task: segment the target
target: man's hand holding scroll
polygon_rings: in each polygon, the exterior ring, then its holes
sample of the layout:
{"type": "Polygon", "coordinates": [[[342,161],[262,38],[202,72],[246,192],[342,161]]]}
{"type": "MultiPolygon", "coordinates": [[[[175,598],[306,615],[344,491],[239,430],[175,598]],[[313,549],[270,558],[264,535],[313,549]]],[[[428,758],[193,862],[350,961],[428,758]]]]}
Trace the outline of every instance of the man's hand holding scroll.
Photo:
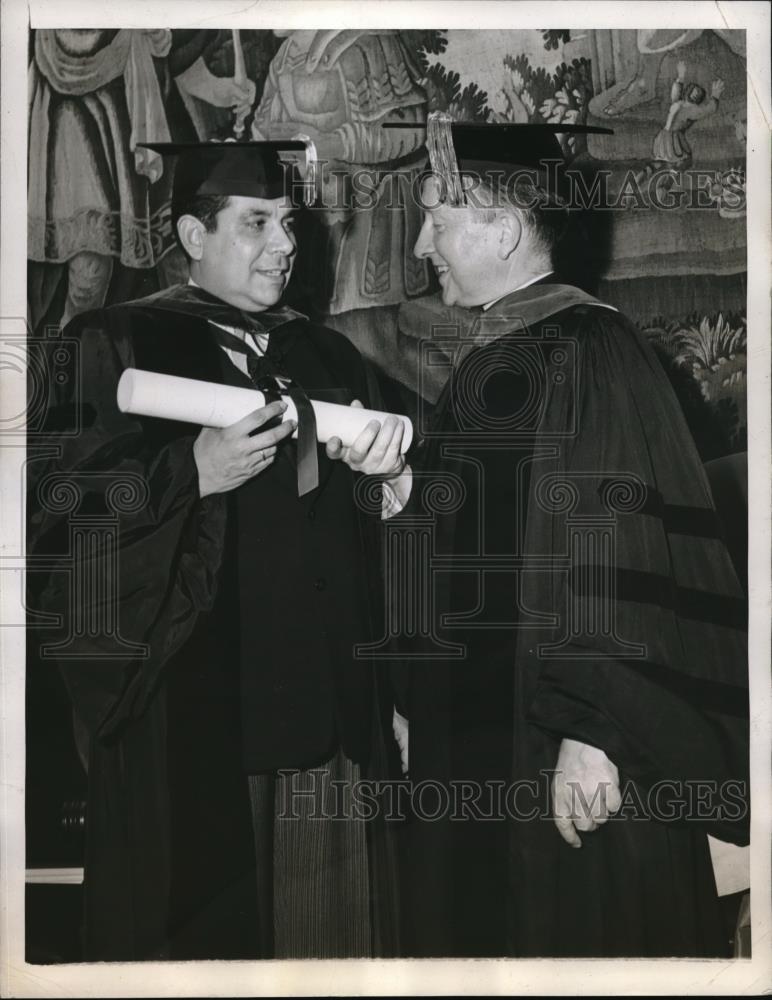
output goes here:
{"type": "Polygon", "coordinates": [[[283,414],[287,407],[283,401],[276,401],[249,414],[236,423],[223,429],[203,428],[194,444],[194,455],[199,475],[199,490],[202,498],[210,494],[227,492],[236,488],[265,469],[273,462],[278,443],[293,433],[297,425],[295,421],[287,420],[268,430],[256,433],[263,426],[283,414]]]}

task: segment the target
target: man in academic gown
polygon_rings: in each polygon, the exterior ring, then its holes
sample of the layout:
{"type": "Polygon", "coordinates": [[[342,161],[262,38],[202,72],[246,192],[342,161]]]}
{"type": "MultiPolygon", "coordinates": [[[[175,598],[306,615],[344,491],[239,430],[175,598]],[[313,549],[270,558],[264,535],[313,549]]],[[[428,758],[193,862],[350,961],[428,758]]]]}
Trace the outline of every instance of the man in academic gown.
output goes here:
{"type": "Polygon", "coordinates": [[[555,188],[559,146],[546,127],[451,125],[431,118],[427,143],[434,172],[423,183],[424,222],[414,252],[434,264],[446,303],[460,324],[454,369],[423,439],[412,456],[413,492],[401,518],[407,539],[414,525],[433,524],[424,607],[414,609],[413,622],[431,621],[423,635],[402,641],[405,675],[400,711],[409,721],[409,770],[412,786],[427,782],[413,808],[405,857],[406,949],[417,955],[610,956],[717,956],[727,953],[705,834],[744,844],[748,834],[748,714],[744,600],[727,553],[702,467],[667,379],[645,341],[620,313],[556,277],[552,257],[565,226],[565,176],[555,188]]]}
{"type": "Polygon", "coordinates": [[[389,846],[371,823],[310,819],[334,808],[330,781],[348,790],[362,775],[382,773],[390,751],[381,736],[392,724],[370,662],[355,658],[354,645],[371,640],[380,603],[371,586],[380,520],[354,502],[354,471],[381,477],[400,470],[401,422],[370,423],[350,451],[331,441],[332,461],[308,429],[307,398],[367,403],[370,394],[363,362],[346,338],[279,304],[297,255],[293,226],[300,178],[280,160],[276,143],[153,148],[177,155],[172,220],[190,262],[191,284],[78,317],[64,333],[80,347],[79,378],[50,387],[45,456],[29,464],[30,553],[74,562],[74,577],[54,570],[33,584],[34,609],[61,616],[62,632],[42,631],[36,636],[62,668],[88,770],[84,952],[86,960],[363,956],[391,949],[389,846]],[[301,415],[297,444],[290,438],[294,423],[279,421],[287,404],[278,398],[224,431],[120,412],[116,384],[127,367],[243,387],[284,376],[301,415]],[[93,522],[89,548],[72,549],[73,532],[87,518],[93,522]]]}

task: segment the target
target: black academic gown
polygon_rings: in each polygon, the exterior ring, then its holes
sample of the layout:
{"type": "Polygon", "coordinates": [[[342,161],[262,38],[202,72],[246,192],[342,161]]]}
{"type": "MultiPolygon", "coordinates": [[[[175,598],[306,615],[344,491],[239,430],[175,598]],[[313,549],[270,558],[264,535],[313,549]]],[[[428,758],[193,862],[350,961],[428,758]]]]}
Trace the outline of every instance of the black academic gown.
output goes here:
{"type": "MultiPolygon", "coordinates": [[[[120,413],[115,387],[123,369],[133,367],[204,380],[249,386],[216,342],[212,326],[198,312],[188,290],[180,288],[80,317],[65,332],[79,343],[80,375],[76,383],[52,386],[45,444],[59,452],[30,462],[29,538],[32,553],[67,556],[71,516],[114,517],[115,542],[99,543],[92,564],[105,566],[109,544],[115,548],[114,592],[72,588],[66,573],[54,572],[32,582],[33,608],[62,615],[64,632],[39,632],[40,642],[69,641],[56,653],[79,722],[88,732],[89,783],[85,872],[85,958],[92,960],[259,957],[271,928],[258,927],[253,834],[245,774],[273,769],[310,767],[328,759],[338,746],[367,773],[380,767],[381,704],[370,663],[353,659],[353,644],[372,639],[379,601],[371,586],[378,545],[378,515],[363,513],[354,501],[354,477],[346,465],[330,462],[319,447],[320,487],[299,499],[293,441],[283,444],[272,467],[237,490],[200,499],[192,448],[199,427],[120,413]],[[79,493],[75,510],[55,502],[60,480],[79,493]],[[98,629],[78,628],[77,615],[96,615],[98,629]]],[[[272,315],[273,336],[282,336],[284,374],[296,379],[312,397],[347,403],[354,397],[369,400],[362,359],[345,338],[286,310],[272,315]]]]}
{"type": "Polygon", "coordinates": [[[406,950],[417,955],[600,956],[721,955],[726,951],[705,833],[747,843],[748,719],[744,601],[725,547],[704,475],[675,398],[651,350],[625,319],[572,288],[542,283],[509,296],[487,312],[470,313],[460,358],[412,464],[419,475],[405,516],[428,513],[433,519],[435,553],[453,562],[434,577],[434,636],[402,648],[433,655],[408,665],[404,705],[411,724],[410,777],[456,791],[446,801],[458,805],[463,783],[488,789],[451,820],[447,811],[432,823],[412,816],[406,852],[406,950]],[[624,798],[620,817],[582,838],[581,850],[572,849],[560,837],[550,816],[549,784],[562,737],[601,747],[619,768],[624,798]],[[701,812],[694,782],[722,782],[726,791],[701,812]],[[443,508],[423,506],[434,478],[456,497],[443,508]],[[463,645],[462,658],[443,656],[436,640],[463,645]],[[610,626],[587,615],[593,608],[610,607],[610,626]],[[495,782],[510,793],[497,800],[495,782]],[[603,605],[604,586],[614,597],[603,605]]]}

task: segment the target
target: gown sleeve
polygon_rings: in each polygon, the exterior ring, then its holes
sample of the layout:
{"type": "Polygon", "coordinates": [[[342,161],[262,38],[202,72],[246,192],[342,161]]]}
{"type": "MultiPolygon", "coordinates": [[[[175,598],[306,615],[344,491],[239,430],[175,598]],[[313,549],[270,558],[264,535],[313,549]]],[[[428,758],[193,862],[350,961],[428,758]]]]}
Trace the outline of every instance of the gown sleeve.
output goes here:
{"type": "Polygon", "coordinates": [[[580,320],[573,332],[578,348],[575,394],[564,408],[548,399],[542,431],[556,437],[575,419],[575,433],[567,437],[545,478],[534,471],[528,508],[527,546],[531,553],[581,552],[568,571],[532,575],[524,606],[561,614],[558,629],[546,629],[535,643],[533,634],[521,638],[520,657],[532,666],[533,685],[527,707],[529,722],[558,738],[569,737],[601,748],[624,774],[647,788],[673,782],[687,799],[687,810],[703,808],[694,800],[699,782],[713,783],[713,814],[702,816],[710,833],[741,844],[748,836],[749,740],[746,625],[747,607],[729,555],[704,472],[677,401],[660,364],[643,339],[624,320],[604,317],[580,320]],[[613,544],[571,549],[566,540],[573,522],[613,524],[613,544]],[[568,607],[578,610],[580,621],[598,621],[600,579],[610,580],[610,629],[566,629],[568,607]],[[569,514],[549,508],[547,486],[561,484],[571,491],[574,506],[569,514]],[[559,656],[543,654],[557,639],[562,643],[559,656]]]}
{"type": "Polygon", "coordinates": [[[746,692],[726,688],[707,691],[705,684],[677,684],[667,671],[637,667],[625,662],[581,660],[543,666],[528,717],[529,721],[559,739],[571,738],[602,749],[624,777],[631,779],[654,795],[650,800],[658,809],[670,809],[670,816],[676,816],[668,801],[677,802],[682,819],[695,818],[705,820],[706,832],[733,843],[747,844],[749,835],[749,771],[748,754],[749,732],[746,692]]]}
{"type": "Polygon", "coordinates": [[[140,715],[153,695],[163,667],[190,635],[199,614],[213,605],[225,529],[225,507],[219,495],[201,500],[192,446],[199,429],[139,419],[119,412],[115,396],[119,376],[133,360],[130,331],[113,328],[106,312],[79,317],[64,331],[78,346],[78,373],[64,385],[52,384],[46,409],[44,432],[28,463],[28,550],[33,559],[43,561],[48,571],[29,588],[36,610],[59,620],[61,626],[37,632],[42,656],[58,660],[78,717],[93,735],[108,737],[127,721],[140,715]]]}

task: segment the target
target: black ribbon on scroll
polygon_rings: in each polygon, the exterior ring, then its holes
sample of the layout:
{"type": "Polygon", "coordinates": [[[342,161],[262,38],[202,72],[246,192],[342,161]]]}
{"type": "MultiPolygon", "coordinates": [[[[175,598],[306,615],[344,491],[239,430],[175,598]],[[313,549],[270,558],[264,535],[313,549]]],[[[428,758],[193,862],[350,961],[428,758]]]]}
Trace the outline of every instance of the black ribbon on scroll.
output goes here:
{"type": "Polygon", "coordinates": [[[264,393],[267,404],[286,395],[292,400],[296,408],[298,419],[297,458],[298,496],[302,497],[316,488],[319,484],[319,477],[317,447],[316,420],[312,405],[305,391],[293,380],[271,375],[263,375],[254,380],[256,387],[264,393]]]}

